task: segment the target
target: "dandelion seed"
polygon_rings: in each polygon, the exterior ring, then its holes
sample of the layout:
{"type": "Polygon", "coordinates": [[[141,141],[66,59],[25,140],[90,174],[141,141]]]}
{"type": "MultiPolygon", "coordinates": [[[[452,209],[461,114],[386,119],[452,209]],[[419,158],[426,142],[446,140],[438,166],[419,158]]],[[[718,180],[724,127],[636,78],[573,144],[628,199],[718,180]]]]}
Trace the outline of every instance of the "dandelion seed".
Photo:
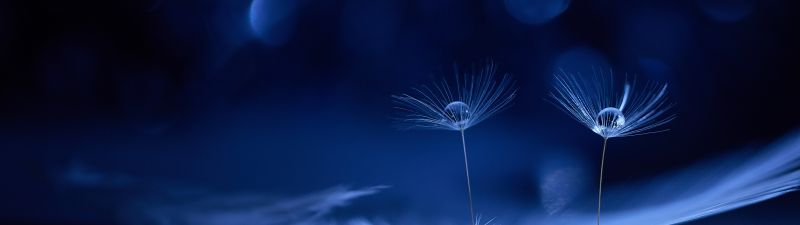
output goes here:
{"type": "Polygon", "coordinates": [[[466,176],[471,224],[476,224],[472,201],[472,194],[464,132],[468,128],[476,125],[491,116],[509,107],[516,94],[515,83],[507,73],[497,82],[494,77],[496,69],[492,63],[485,67],[469,74],[459,74],[456,70],[455,83],[448,83],[446,79],[431,86],[423,86],[414,89],[412,94],[391,95],[398,110],[402,112],[402,116],[394,120],[400,129],[435,129],[460,131],[463,151],[466,176]]]}
{"type": "Polygon", "coordinates": [[[555,101],[555,105],[600,136],[604,139],[602,152],[598,196],[597,224],[600,225],[600,212],[602,200],[602,187],[603,167],[607,142],[610,138],[640,135],[658,132],[652,130],[673,120],[675,116],[666,114],[671,105],[667,104],[666,97],[667,84],[650,83],[639,89],[634,82],[624,84],[621,97],[615,90],[613,75],[600,73],[588,80],[580,79],[576,76],[562,72],[555,75],[555,89],[549,94],[555,101]]]}

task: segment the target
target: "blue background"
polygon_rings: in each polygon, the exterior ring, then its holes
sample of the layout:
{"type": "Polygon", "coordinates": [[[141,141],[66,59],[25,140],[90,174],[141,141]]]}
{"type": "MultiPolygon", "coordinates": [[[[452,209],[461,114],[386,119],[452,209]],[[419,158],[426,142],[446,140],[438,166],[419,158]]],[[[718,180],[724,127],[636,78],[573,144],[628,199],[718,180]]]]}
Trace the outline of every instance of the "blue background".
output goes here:
{"type": "MultiPolygon", "coordinates": [[[[644,179],[751,146],[757,146],[776,140],[800,125],[797,82],[797,11],[790,1],[767,0],[627,1],[509,1],[403,0],[361,1],[263,0],[247,1],[173,0],[125,1],[39,1],[0,2],[0,175],[0,224],[120,224],[119,209],[153,189],[188,186],[223,192],[255,192],[285,196],[297,196],[338,185],[362,186],[391,185],[380,193],[357,200],[349,207],[334,211],[334,217],[361,215],[390,218],[411,214],[421,217],[466,217],[463,165],[457,131],[398,131],[391,128],[392,105],[389,96],[452,75],[453,67],[468,68],[494,61],[500,73],[511,73],[518,82],[519,94],[513,107],[467,131],[476,204],[483,213],[501,218],[512,212],[540,208],[536,171],[558,163],[579,165],[588,175],[578,192],[592,198],[602,139],[545,101],[555,70],[589,73],[597,67],[668,84],[676,120],[667,125],[669,132],[610,141],[605,181],[608,186],[644,179]],[[64,174],[78,167],[118,175],[110,181],[79,183],[64,180],[64,174]]],[[[795,193],[689,224],[797,224],[800,196],[795,193]]]]}

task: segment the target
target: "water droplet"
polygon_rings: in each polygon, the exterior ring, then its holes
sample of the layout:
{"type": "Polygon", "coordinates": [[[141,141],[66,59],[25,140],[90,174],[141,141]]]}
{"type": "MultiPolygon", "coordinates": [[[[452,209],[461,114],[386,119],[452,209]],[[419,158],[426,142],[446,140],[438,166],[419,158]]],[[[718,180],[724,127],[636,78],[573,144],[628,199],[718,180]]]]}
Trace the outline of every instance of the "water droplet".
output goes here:
{"type": "Polygon", "coordinates": [[[596,124],[593,130],[597,133],[601,135],[605,136],[615,131],[619,128],[625,124],[625,117],[622,112],[618,109],[614,107],[607,107],[599,112],[596,118],[596,124]]]}
{"type": "Polygon", "coordinates": [[[468,122],[471,116],[471,112],[468,105],[461,101],[453,101],[446,106],[444,110],[447,115],[451,121],[455,123],[455,124],[459,129],[463,129],[468,122]]]}

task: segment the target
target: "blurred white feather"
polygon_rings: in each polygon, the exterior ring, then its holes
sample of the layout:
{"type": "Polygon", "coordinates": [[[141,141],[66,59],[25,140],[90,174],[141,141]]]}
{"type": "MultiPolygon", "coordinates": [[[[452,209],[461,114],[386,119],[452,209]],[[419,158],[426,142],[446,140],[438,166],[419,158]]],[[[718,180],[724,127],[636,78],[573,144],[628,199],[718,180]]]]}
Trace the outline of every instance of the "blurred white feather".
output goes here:
{"type": "MultiPolygon", "coordinates": [[[[353,200],[357,198],[377,193],[387,186],[377,186],[359,189],[354,189],[338,186],[320,192],[298,197],[278,200],[259,195],[222,195],[218,194],[181,196],[176,198],[160,196],[156,199],[141,201],[130,206],[121,221],[127,224],[175,225],[180,224],[203,225],[231,225],[240,224],[287,225],[293,224],[302,225],[309,225],[326,224],[325,216],[329,214],[335,208],[346,206],[353,200]]],[[[359,224],[361,220],[355,220],[345,224],[359,224]]]]}
{"type": "MultiPolygon", "coordinates": [[[[800,132],[796,132],[754,153],[748,151],[725,158],[704,162],[676,173],[655,178],[646,183],[611,187],[608,194],[613,201],[608,201],[608,210],[605,214],[603,224],[614,225],[635,225],[648,224],[659,225],[678,224],[714,215],[770,199],[797,190],[800,185],[800,132]]],[[[524,224],[588,224],[594,221],[594,212],[581,210],[574,207],[556,216],[531,216],[524,224]]]]}

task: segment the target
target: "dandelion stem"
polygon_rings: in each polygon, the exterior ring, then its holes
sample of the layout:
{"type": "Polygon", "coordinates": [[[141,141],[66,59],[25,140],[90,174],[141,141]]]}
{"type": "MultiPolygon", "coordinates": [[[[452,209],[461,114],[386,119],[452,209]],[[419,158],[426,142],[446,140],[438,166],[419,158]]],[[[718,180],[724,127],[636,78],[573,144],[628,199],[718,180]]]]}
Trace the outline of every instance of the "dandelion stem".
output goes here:
{"type": "Polygon", "coordinates": [[[602,186],[603,174],[604,162],[606,147],[607,142],[608,138],[604,138],[602,153],[601,159],[600,172],[599,182],[598,197],[597,219],[597,225],[600,225],[600,216],[602,201],[602,186]]]}
{"type": "Polygon", "coordinates": [[[468,199],[469,208],[470,214],[470,220],[472,225],[476,224],[474,215],[472,197],[471,185],[469,171],[468,161],[466,147],[464,133],[464,129],[460,129],[461,135],[461,137],[464,156],[464,162],[467,181],[468,199]]]}

